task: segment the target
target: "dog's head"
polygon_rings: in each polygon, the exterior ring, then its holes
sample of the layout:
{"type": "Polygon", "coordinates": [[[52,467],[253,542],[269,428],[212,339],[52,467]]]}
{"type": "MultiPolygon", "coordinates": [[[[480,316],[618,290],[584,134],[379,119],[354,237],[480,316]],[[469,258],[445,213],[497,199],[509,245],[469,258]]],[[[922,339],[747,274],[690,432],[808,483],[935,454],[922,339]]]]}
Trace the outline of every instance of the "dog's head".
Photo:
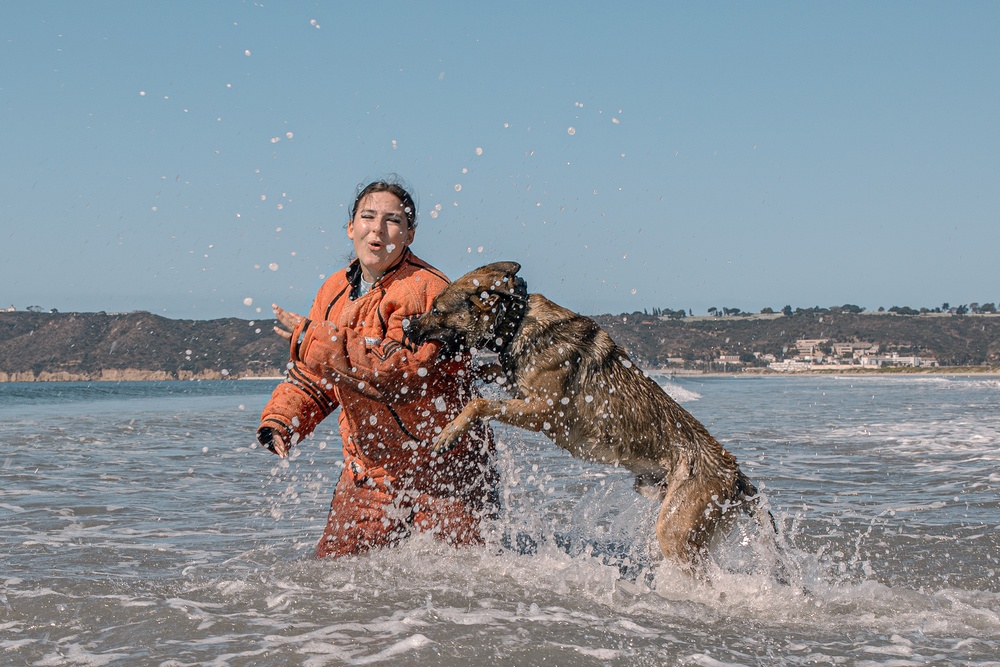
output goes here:
{"type": "Polygon", "coordinates": [[[441,341],[453,353],[464,348],[489,349],[496,345],[498,323],[510,313],[514,304],[523,311],[527,290],[525,281],[515,275],[521,266],[515,262],[497,262],[471,271],[448,285],[433,301],[432,309],[420,317],[409,321],[404,328],[407,338],[416,345],[431,340],[441,341]]]}

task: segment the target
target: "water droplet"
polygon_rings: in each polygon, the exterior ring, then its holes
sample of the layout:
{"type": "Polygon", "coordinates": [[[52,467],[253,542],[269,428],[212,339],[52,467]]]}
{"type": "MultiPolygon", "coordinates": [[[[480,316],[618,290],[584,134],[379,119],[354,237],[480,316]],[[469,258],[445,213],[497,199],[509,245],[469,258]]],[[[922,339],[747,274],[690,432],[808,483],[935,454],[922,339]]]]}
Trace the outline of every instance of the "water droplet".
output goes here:
{"type": "Polygon", "coordinates": [[[243,302],[245,306],[252,306],[254,300],[250,297],[245,297],[247,298],[244,298],[243,302]]]}
{"type": "Polygon", "coordinates": [[[277,271],[279,267],[280,266],[276,263],[273,262],[268,265],[268,268],[272,271],[277,271]]]}
{"type": "Polygon", "coordinates": [[[567,130],[567,133],[571,136],[575,135],[576,131],[574,127],[570,126],[567,130]]]}

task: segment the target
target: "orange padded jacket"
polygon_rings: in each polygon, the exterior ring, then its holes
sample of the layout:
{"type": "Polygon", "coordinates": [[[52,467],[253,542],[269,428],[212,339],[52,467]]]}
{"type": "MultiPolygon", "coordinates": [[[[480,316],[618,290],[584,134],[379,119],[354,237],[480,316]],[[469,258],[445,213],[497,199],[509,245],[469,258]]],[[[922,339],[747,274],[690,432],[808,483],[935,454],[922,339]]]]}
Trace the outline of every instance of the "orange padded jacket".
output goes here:
{"type": "Polygon", "coordinates": [[[448,278],[407,250],[398,263],[364,295],[359,297],[360,267],[357,261],[325,280],[308,314],[293,332],[286,381],[277,386],[262,413],[257,439],[268,445],[272,428],[282,433],[286,442],[295,444],[313,431],[320,422],[340,405],[340,430],[344,445],[345,473],[353,474],[358,481],[369,479],[390,484],[393,488],[462,499],[480,508],[496,477],[488,462],[494,446],[489,427],[478,425],[455,447],[442,455],[432,456],[429,445],[440,429],[459,413],[476,392],[469,359],[439,358],[440,345],[433,342],[414,347],[404,339],[403,321],[429,311],[434,297],[448,284],[448,278]]]}

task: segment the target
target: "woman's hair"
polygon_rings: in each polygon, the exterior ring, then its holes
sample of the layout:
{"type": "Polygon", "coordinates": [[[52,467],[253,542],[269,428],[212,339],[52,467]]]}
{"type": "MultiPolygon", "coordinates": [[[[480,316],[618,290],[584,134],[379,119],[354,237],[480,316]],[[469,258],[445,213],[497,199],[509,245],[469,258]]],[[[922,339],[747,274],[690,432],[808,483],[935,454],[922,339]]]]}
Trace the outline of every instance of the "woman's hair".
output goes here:
{"type": "Polygon", "coordinates": [[[413,229],[417,226],[416,206],[412,197],[406,189],[396,180],[389,181],[382,180],[372,182],[365,186],[359,185],[357,194],[351,210],[351,219],[353,220],[361,201],[370,194],[380,192],[387,192],[397,197],[402,203],[407,219],[409,228],[413,229]]]}

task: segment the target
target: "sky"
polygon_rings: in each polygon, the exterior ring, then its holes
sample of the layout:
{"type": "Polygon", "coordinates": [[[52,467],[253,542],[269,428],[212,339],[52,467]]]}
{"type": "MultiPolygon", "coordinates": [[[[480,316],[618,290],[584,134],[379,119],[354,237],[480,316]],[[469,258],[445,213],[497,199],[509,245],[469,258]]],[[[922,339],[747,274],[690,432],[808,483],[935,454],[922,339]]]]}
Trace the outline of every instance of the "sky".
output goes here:
{"type": "Polygon", "coordinates": [[[1000,2],[505,2],[87,1],[6,0],[0,9],[0,305],[87,312],[145,310],[178,320],[270,316],[271,302],[304,313],[323,279],[348,262],[347,215],[358,185],[395,174],[408,184],[419,205],[414,252],[453,277],[491,261],[516,260],[530,289],[585,315],[670,308],[704,314],[709,308],[770,309],[839,305],[928,307],[1000,301],[1000,2]]]}

